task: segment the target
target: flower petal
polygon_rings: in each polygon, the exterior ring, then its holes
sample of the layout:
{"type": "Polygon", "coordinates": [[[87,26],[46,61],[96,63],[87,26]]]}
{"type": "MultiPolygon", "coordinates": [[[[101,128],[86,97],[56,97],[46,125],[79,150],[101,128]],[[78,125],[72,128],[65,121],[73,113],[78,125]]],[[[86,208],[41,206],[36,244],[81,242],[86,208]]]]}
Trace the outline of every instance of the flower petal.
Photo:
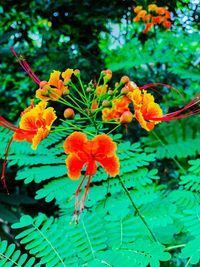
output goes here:
{"type": "Polygon", "coordinates": [[[114,156],[108,157],[99,158],[98,161],[109,175],[113,177],[114,177],[119,174],[119,169],[120,165],[118,157],[116,155],[112,155],[114,156]]]}
{"type": "MultiPolygon", "coordinates": [[[[92,142],[92,154],[96,154],[94,155],[98,157],[98,154],[102,155],[101,156],[103,155],[104,157],[107,156],[114,154],[117,147],[115,143],[109,136],[105,134],[102,134],[95,137],[94,138],[91,142],[92,142]]],[[[96,157],[95,158],[96,160],[96,157]]]]}
{"type": "Polygon", "coordinates": [[[54,70],[50,75],[49,84],[52,86],[58,87],[58,81],[60,80],[60,76],[61,72],[60,71],[56,71],[54,70]]]}
{"type": "Polygon", "coordinates": [[[79,179],[79,178],[81,175],[81,170],[86,162],[81,160],[76,154],[73,153],[69,155],[66,160],[66,165],[68,169],[68,175],[70,179],[75,180],[79,179]]]}
{"type": "Polygon", "coordinates": [[[48,135],[49,131],[45,128],[41,127],[42,128],[39,128],[36,135],[35,134],[32,140],[32,144],[31,148],[34,150],[36,150],[38,145],[41,141],[42,140],[48,135]]]}
{"type": "Polygon", "coordinates": [[[66,139],[64,143],[64,149],[66,154],[72,153],[76,153],[84,150],[85,145],[87,142],[88,141],[86,135],[80,132],[74,132],[68,137],[66,139]]]}

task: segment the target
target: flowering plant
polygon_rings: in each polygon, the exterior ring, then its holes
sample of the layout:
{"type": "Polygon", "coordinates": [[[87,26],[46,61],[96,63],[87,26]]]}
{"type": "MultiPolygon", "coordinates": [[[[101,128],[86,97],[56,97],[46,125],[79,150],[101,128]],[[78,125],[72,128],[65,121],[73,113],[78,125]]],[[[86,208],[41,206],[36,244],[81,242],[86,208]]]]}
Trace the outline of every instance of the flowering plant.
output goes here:
{"type": "Polygon", "coordinates": [[[170,12],[164,7],[159,7],[155,4],[149,4],[147,10],[146,10],[141,6],[136,6],[133,10],[136,14],[136,16],[133,21],[136,22],[142,21],[145,22],[145,28],[143,31],[143,33],[147,33],[154,25],[161,25],[165,28],[167,29],[171,28],[171,24],[170,20],[171,16],[170,12]]]}
{"type": "MultiPolygon", "coordinates": [[[[19,57],[13,48],[10,48],[24,70],[39,87],[35,93],[36,100],[32,100],[31,104],[21,114],[19,127],[15,126],[4,118],[0,116],[0,125],[14,132],[14,133],[7,146],[1,179],[5,188],[6,186],[5,171],[9,149],[12,141],[20,142],[27,141],[32,144],[32,149],[36,150],[40,142],[52,131],[56,132],[56,126],[52,125],[58,121],[58,117],[54,108],[49,106],[55,102],[62,104],[65,108],[63,112],[63,118],[59,119],[64,122],[66,126],[62,130],[64,131],[69,129],[73,132],[65,138],[63,149],[67,155],[66,162],[68,177],[73,180],[79,179],[83,172],[83,178],[75,193],[76,196],[74,214],[74,218],[76,222],[84,209],[84,205],[89,189],[91,178],[97,172],[98,164],[112,177],[118,177],[124,188],[126,193],[128,193],[120,177],[120,164],[119,159],[116,153],[117,144],[112,140],[110,134],[119,128],[124,129],[128,132],[128,126],[132,123],[138,122],[142,128],[148,131],[153,130],[156,125],[163,122],[174,120],[197,114],[200,110],[198,106],[200,93],[194,98],[189,103],[179,110],[165,114],[159,104],[155,102],[155,99],[151,92],[147,92],[148,88],[156,91],[153,87],[164,86],[175,89],[167,84],[157,83],[144,85],[139,87],[127,76],[122,76],[119,82],[115,83],[114,87],[110,86],[110,82],[112,78],[112,70],[102,70],[98,81],[91,81],[86,85],[82,82],[80,69],[67,69],[63,72],[55,70],[51,73],[48,81],[41,81],[36,75],[23,57],[19,57]],[[79,193],[84,181],[87,177],[87,184],[81,200],[79,200],[79,193]],[[93,127],[91,131],[86,130],[85,125],[93,127]],[[71,119],[76,120],[77,126],[71,123],[71,119]],[[88,140],[88,136],[93,138],[88,140]]],[[[151,232],[147,224],[138,211],[140,217],[151,232]]],[[[134,208],[137,208],[134,203],[134,208]]]]}

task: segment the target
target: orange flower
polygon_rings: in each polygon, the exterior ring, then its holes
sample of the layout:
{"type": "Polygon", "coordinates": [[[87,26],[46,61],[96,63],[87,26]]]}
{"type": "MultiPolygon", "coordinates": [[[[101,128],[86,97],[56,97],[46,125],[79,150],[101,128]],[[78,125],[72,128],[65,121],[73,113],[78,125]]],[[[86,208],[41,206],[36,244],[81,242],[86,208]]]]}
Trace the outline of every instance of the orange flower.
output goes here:
{"type": "Polygon", "coordinates": [[[167,20],[166,19],[163,23],[163,26],[168,29],[171,28],[171,22],[167,20]]]}
{"type": "Polygon", "coordinates": [[[153,23],[147,23],[145,26],[145,30],[144,28],[143,33],[147,33],[151,28],[153,25],[153,23]]]}
{"type": "Polygon", "coordinates": [[[13,136],[13,140],[20,141],[26,140],[27,141],[31,143],[32,143],[32,150],[36,150],[38,145],[42,139],[43,140],[48,135],[50,130],[53,123],[57,117],[56,117],[54,109],[50,107],[46,109],[47,103],[48,102],[42,101],[38,104],[39,105],[29,107],[24,111],[22,112],[19,127],[19,129],[15,131],[14,135],[13,136]]]}
{"type": "Polygon", "coordinates": [[[144,7],[140,6],[137,6],[133,9],[135,13],[139,13],[142,9],[144,7]]]}
{"type": "Polygon", "coordinates": [[[157,11],[157,7],[158,8],[156,4],[151,4],[148,6],[148,10],[151,11],[157,11]]]}
{"type": "Polygon", "coordinates": [[[158,7],[156,11],[156,13],[160,15],[164,15],[166,11],[167,10],[163,7],[158,7]]]}
{"type": "Polygon", "coordinates": [[[154,102],[154,97],[149,93],[148,93],[144,90],[142,91],[138,89],[134,91],[129,93],[128,96],[132,102],[134,107],[135,113],[135,117],[138,121],[140,123],[141,127],[147,130],[148,131],[153,130],[156,124],[157,124],[161,121],[150,120],[155,117],[156,118],[164,116],[160,107],[157,103],[154,102]]]}
{"type": "Polygon", "coordinates": [[[103,121],[108,121],[114,119],[116,121],[120,121],[120,118],[122,114],[126,111],[129,111],[129,107],[128,107],[130,103],[131,102],[127,96],[123,96],[117,99],[114,99],[112,102],[112,108],[104,108],[102,111],[102,117],[103,121]]]}
{"type": "Polygon", "coordinates": [[[124,94],[128,94],[130,92],[134,91],[135,89],[139,89],[137,85],[132,81],[128,81],[130,82],[126,83],[126,85],[122,88],[121,93],[124,94]]]}
{"type": "Polygon", "coordinates": [[[101,85],[96,88],[96,92],[95,92],[97,96],[99,96],[106,93],[107,91],[108,86],[106,83],[105,85],[101,85]]]}
{"type": "Polygon", "coordinates": [[[110,137],[105,134],[98,135],[91,140],[87,139],[86,135],[80,132],[75,132],[65,139],[64,148],[66,154],[69,154],[66,160],[66,164],[68,171],[68,175],[70,179],[75,180],[79,179],[81,175],[81,171],[85,165],[86,167],[85,174],[76,192],[76,197],[75,208],[74,215],[77,220],[77,209],[79,205],[78,196],[84,180],[88,175],[88,180],[85,191],[82,198],[80,203],[80,214],[84,208],[84,203],[89,189],[91,177],[96,173],[97,169],[96,162],[100,164],[110,176],[114,177],[119,174],[119,160],[115,153],[116,149],[116,145],[110,137]]]}
{"type": "Polygon", "coordinates": [[[98,104],[97,100],[94,100],[91,105],[91,109],[94,110],[96,110],[98,108],[98,104]]]}
{"type": "Polygon", "coordinates": [[[103,74],[103,78],[105,83],[106,83],[111,80],[112,76],[112,71],[108,69],[109,70],[103,70],[102,69],[101,74],[103,74]]]}
{"type": "Polygon", "coordinates": [[[48,101],[49,100],[57,101],[61,95],[66,94],[69,92],[68,87],[64,85],[71,79],[71,77],[73,70],[71,69],[67,69],[66,71],[62,73],[62,76],[60,71],[55,71],[55,70],[50,74],[50,78],[48,82],[44,81],[43,80],[40,84],[40,88],[36,91],[36,97],[42,100],[48,101]],[[64,81],[60,79],[60,77],[61,75],[64,80],[64,81]]]}
{"type": "Polygon", "coordinates": [[[2,170],[2,174],[1,179],[5,188],[6,188],[5,175],[5,170],[7,162],[7,159],[9,148],[13,140],[19,141],[23,141],[25,140],[32,143],[32,149],[35,150],[42,139],[43,140],[48,135],[52,125],[56,118],[55,112],[53,108],[46,108],[47,102],[41,101],[36,107],[32,102],[30,106],[21,113],[21,118],[20,122],[19,127],[16,127],[1,116],[0,117],[0,125],[14,132],[14,133],[7,146],[2,170]]]}
{"type": "Polygon", "coordinates": [[[152,17],[152,23],[155,24],[159,24],[163,21],[163,17],[161,16],[156,16],[152,17]]]}

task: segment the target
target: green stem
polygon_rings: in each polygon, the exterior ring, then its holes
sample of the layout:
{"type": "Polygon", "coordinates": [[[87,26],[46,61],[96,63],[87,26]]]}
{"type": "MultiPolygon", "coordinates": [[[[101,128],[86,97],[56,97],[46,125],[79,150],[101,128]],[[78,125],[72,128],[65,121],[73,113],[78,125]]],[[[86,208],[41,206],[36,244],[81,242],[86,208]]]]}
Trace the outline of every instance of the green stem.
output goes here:
{"type": "Polygon", "coordinates": [[[172,156],[171,155],[170,151],[168,149],[167,150],[165,146],[167,146],[165,144],[156,133],[154,130],[152,133],[158,140],[165,148],[170,156],[172,157],[172,159],[175,163],[180,169],[181,170],[185,173],[183,174],[186,174],[186,171],[176,159],[172,156]]]}
{"type": "Polygon", "coordinates": [[[111,133],[119,127],[121,126],[120,122],[119,124],[107,133],[107,135],[111,133]]]}
{"type": "Polygon", "coordinates": [[[181,245],[170,246],[165,249],[165,251],[168,251],[173,250],[179,248],[185,247],[187,245],[185,244],[179,244],[181,245]]]}
{"type": "Polygon", "coordinates": [[[148,230],[152,237],[155,242],[157,242],[157,240],[155,236],[149,226],[144,218],[141,214],[139,210],[133,200],[129,192],[124,183],[119,175],[117,177],[119,180],[122,186],[130,201],[135,210],[135,211],[134,215],[138,215],[148,230]]]}

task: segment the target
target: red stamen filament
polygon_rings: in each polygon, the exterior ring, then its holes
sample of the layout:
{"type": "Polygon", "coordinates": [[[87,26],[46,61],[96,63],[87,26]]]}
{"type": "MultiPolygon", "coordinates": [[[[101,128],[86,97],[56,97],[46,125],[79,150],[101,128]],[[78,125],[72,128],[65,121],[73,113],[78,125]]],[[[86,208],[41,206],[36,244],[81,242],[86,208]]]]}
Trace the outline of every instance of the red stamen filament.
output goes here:
{"type": "Polygon", "coordinates": [[[21,60],[18,56],[16,52],[12,46],[11,48],[10,48],[12,52],[16,58],[18,62],[23,69],[30,77],[35,83],[39,85],[41,81],[40,80],[33,71],[29,65],[23,57],[20,54],[21,60]]]}
{"type": "Polygon", "coordinates": [[[12,124],[1,116],[0,117],[0,124],[1,126],[10,130],[17,133],[22,134],[35,134],[37,130],[27,130],[21,129],[12,124]]]}
{"type": "Polygon", "coordinates": [[[6,148],[5,156],[2,169],[1,179],[3,186],[6,190],[8,194],[9,194],[9,193],[6,183],[5,171],[7,163],[7,159],[10,146],[13,140],[13,136],[9,141],[6,148]]]}
{"type": "Polygon", "coordinates": [[[182,95],[179,91],[180,90],[178,90],[171,86],[167,84],[159,83],[150,83],[152,84],[148,84],[143,86],[138,89],[143,90],[144,90],[149,88],[154,91],[161,95],[162,95],[161,93],[151,87],[155,86],[164,86],[173,90],[177,92],[184,101],[184,99],[182,95]]]}

